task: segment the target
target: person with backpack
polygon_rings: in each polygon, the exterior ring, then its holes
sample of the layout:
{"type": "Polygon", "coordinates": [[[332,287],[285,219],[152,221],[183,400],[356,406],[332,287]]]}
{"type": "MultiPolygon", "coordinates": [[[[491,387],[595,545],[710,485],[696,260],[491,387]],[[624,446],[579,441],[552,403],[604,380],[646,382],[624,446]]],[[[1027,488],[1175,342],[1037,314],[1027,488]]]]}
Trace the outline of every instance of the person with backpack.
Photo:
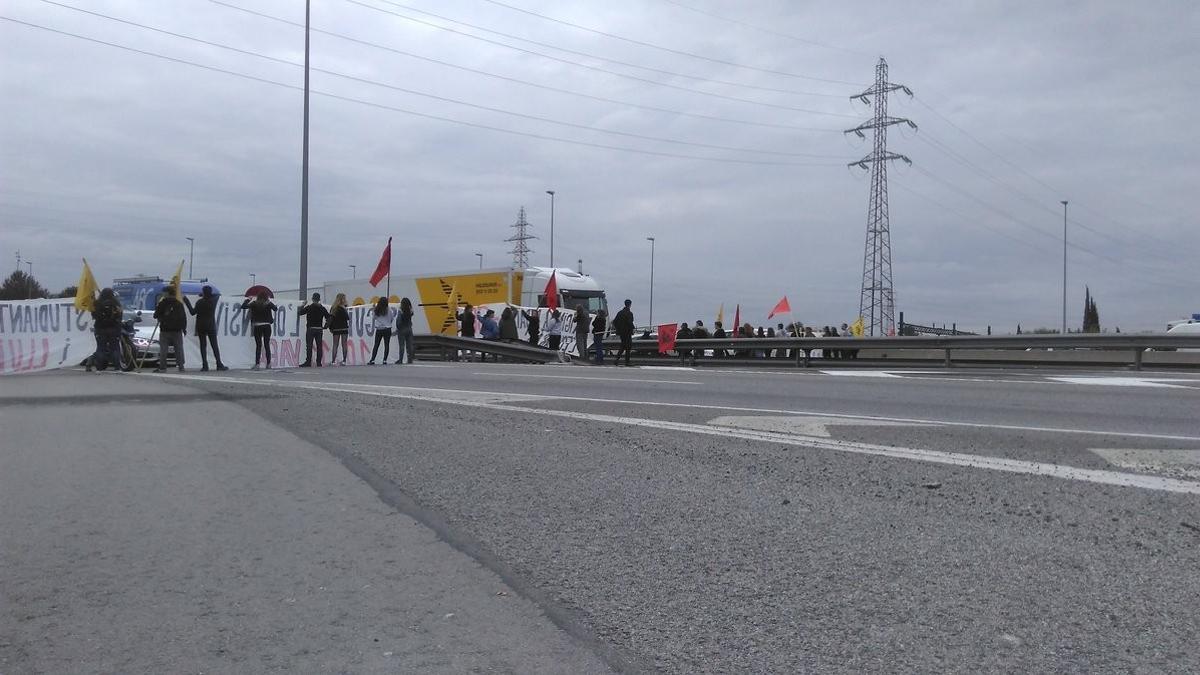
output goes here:
{"type": "Polygon", "coordinates": [[[320,301],[321,297],[319,293],[312,293],[312,303],[304,304],[298,309],[298,315],[306,315],[306,331],[305,335],[306,347],[306,359],[299,367],[311,367],[313,353],[315,344],[317,356],[316,367],[322,367],[324,350],[323,339],[323,333],[330,317],[329,312],[320,301]]]}
{"type": "Polygon", "coordinates": [[[183,338],[186,331],[187,319],[187,310],[185,306],[175,295],[175,287],[167,286],[156,306],[153,317],[159,322],[160,338],[159,336],[160,349],[159,360],[155,372],[165,372],[168,350],[174,353],[177,369],[180,373],[185,371],[185,362],[183,338]]]}
{"type": "Polygon", "coordinates": [[[332,336],[331,365],[338,365],[338,349],[341,345],[342,359],[339,365],[346,366],[348,337],[350,318],[347,306],[347,300],[344,293],[338,293],[333,304],[329,310],[327,326],[332,336]]]}
{"type": "Polygon", "coordinates": [[[393,313],[388,306],[388,298],[380,297],[372,310],[371,318],[375,336],[372,353],[367,365],[374,365],[379,348],[382,342],[384,348],[383,363],[386,364],[390,354],[390,342],[393,323],[393,313]]]}
{"type": "Polygon", "coordinates": [[[117,371],[122,369],[121,339],[123,312],[119,299],[111,288],[103,288],[93,306],[92,315],[97,348],[87,365],[87,370],[91,371],[94,365],[97,370],[105,370],[111,361],[117,371]]]}
{"type": "Polygon", "coordinates": [[[630,360],[632,349],[632,338],[635,327],[635,322],[631,307],[632,303],[630,299],[625,299],[623,309],[619,310],[612,322],[612,327],[620,341],[620,347],[614,359],[614,364],[619,366],[622,353],[625,357],[625,365],[630,367],[630,360]]]}
{"type": "Polygon", "coordinates": [[[396,322],[396,335],[398,343],[398,359],[395,364],[413,363],[414,357],[413,317],[414,313],[411,301],[407,296],[401,299],[396,322]]]}
{"type": "Polygon", "coordinates": [[[251,370],[259,370],[261,358],[265,350],[266,364],[266,369],[271,370],[271,339],[277,308],[269,299],[267,291],[260,291],[254,300],[246,298],[240,307],[244,310],[248,310],[252,333],[255,344],[255,363],[251,370]]]}
{"type": "Polygon", "coordinates": [[[189,313],[196,317],[194,330],[198,339],[202,361],[201,371],[209,371],[208,354],[208,347],[211,346],[216,363],[216,371],[228,371],[227,367],[222,364],[217,339],[217,330],[215,318],[217,296],[213,296],[213,288],[205,284],[202,288],[201,296],[193,306],[189,299],[185,295],[183,300],[189,313]]]}

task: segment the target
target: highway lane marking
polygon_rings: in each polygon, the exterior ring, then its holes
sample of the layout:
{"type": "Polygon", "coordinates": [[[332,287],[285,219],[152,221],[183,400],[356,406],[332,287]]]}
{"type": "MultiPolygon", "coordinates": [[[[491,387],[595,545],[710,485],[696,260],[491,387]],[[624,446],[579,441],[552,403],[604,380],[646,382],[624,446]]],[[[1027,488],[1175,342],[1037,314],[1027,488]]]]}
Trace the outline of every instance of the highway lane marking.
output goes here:
{"type": "MultiPolygon", "coordinates": [[[[508,394],[515,397],[526,396],[548,400],[666,407],[702,410],[710,410],[837,418],[852,420],[871,420],[907,424],[928,425],[1030,432],[1084,435],[1192,442],[1200,443],[1200,436],[1196,436],[1082,429],[943,420],[840,413],[821,411],[810,411],[725,405],[701,404],[577,396],[554,394],[534,395],[515,393],[508,394]]],[[[283,386],[295,386],[297,381],[266,380],[168,373],[156,377],[172,379],[192,379],[216,382],[255,384],[277,384],[283,386]]],[[[473,390],[344,383],[313,383],[315,389],[328,388],[334,386],[349,386],[431,392],[459,393],[473,390]]],[[[475,391],[481,394],[500,394],[504,392],[475,391]]]]}
{"type": "Polygon", "coordinates": [[[692,385],[702,385],[706,383],[691,381],[659,380],[655,379],[640,379],[605,377],[574,376],[556,375],[526,374],[503,373],[475,372],[471,375],[508,378],[513,377],[544,379],[592,380],[603,381],[631,382],[650,383],[658,383],[692,385]]]}
{"type": "Polygon", "coordinates": [[[751,415],[749,416],[722,416],[710,420],[706,423],[710,425],[790,434],[831,438],[828,427],[838,425],[846,426],[903,427],[936,426],[860,419],[853,420],[842,418],[798,416],[794,415],[775,416],[763,415],[751,415]]]}
{"type": "Polygon", "coordinates": [[[1089,450],[1112,465],[1131,470],[1163,474],[1200,480],[1200,450],[1092,448],[1089,450]]]}
{"type": "Polygon", "coordinates": [[[643,370],[652,370],[675,371],[688,371],[693,372],[697,370],[696,368],[683,366],[637,366],[638,369],[643,370]]]}
{"type": "Polygon", "coordinates": [[[845,377],[866,377],[889,378],[897,378],[902,377],[888,371],[876,370],[821,370],[820,372],[826,375],[845,377]]]}
{"type": "MultiPolygon", "coordinates": [[[[878,456],[970,468],[978,468],[1017,474],[1040,476],[1100,484],[1186,494],[1200,494],[1200,482],[1107,470],[1079,468],[1024,460],[828,439],[766,431],[750,430],[699,424],[520,406],[479,400],[455,400],[413,388],[364,387],[360,385],[338,385],[262,380],[244,380],[245,383],[286,388],[309,389],[321,391],[340,391],[378,396],[432,401],[498,411],[531,414],[577,420],[691,433],[864,455],[878,456]]],[[[230,382],[235,379],[178,375],[171,379],[200,379],[230,382]]]]}
{"type": "Polygon", "coordinates": [[[1165,378],[1121,377],[1073,377],[1055,376],[1048,379],[1072,384],[1106,386],[1144,387],[1159,388],[1191,388],[1186,386],[1165,383],[1157,381],[1165,378]]]}

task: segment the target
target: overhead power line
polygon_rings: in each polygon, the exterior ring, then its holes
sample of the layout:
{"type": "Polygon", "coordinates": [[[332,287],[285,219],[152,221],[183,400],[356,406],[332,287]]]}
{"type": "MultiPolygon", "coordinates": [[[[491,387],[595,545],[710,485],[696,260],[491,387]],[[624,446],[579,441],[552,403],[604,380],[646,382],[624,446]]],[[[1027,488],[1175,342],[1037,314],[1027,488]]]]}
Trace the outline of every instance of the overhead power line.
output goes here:
{"type": "Polygon", "coordinates": [[[680,2],[676,0],[661,0],[667,3],[683,9],[728,23],[752,29],[767,34],[804,44],[868,57],[873,55],[862,51],[836,46],[763,27],[741,20],[725,16],[680,2]]]}
{"type": "MultiPolygon", "coordinates": [[[[836,159],[840,156],[756,149],[679,140],[607,129],[508,110],[432,94],[338,72],[314,67],[313,71],[361,83],[445,102],[516,117],[589,131],[657,142],[726,151],[782,156],[836,159]]],[[[40,0],[48,4],[165,35],[277,63],[303,68],[304,64],[187,35],[68,5],[50,0],[40,0]]]]}
{"type": "MultiPolygon", "coordinates": [[[[788,166],[837,166],[832,163],[810,163],[745,159],[688,155],[597,143],[515,130],[425,113],[317,90],[310,90],[311,94],[422,118],[446,122],[462,126],[536,139],[553,141],[573,145],[670,158],[753,165],[788,166]]],[[[213,66],[57,29],[0,15],[1,20],[28,27],[172,62],[191,66],[244,79],[298,91],[302,91],[303,87],[213,66]]]]}
{"type": "MultiPolygon", "coordinates": [[[[557,93],[632,108],[718,122],[785,130],[841,133],[841,129],[774,123],[726,117],[660,107],[585,93],[503,75],[410,52],[387,45],[365,40],[341,33],[310,27],[310,31],[368,47],[458,70],[557,93]]],[[[303,29],[304,24],[217,0],[209,0],[215,4],[262,18],[303,29]]]]}
{"type": "Polygon", "coordinates": [[[818,77],[754,66],[668,47],[593,28],[557,18],[505,3],[498,0],[482,0],[485,2],[548,21],[587,32],[672,54],[688,57],[717,64],[774,75],[820,82],[858,86],[862,86],[861,83],[818,77]]]}
{"type": "MultiPolygon", "coordinates": [[[[804,108],[782,104],[772,103],[711,92],[627,74],[579,62],[508,44],[431,22],[356,0],[345,1],[378,12],[391,15],[405,20],[508,49],[581,68],[639,82],[713,98],[787,111],[835,117],[855,117],[852,115],[804,108]]],[[[442,20],[489,32],[493,31],[443,17],[436,17],[442,20]]],[[[385,0],[378,0],[386,4],[408,8],[403,5],[385,0]]],[[[414,10],[432,16],[437,16],[420,10],[414,10]]],[[[513,38],[529,42],[533,42],[520,38],[513,38]]]]}

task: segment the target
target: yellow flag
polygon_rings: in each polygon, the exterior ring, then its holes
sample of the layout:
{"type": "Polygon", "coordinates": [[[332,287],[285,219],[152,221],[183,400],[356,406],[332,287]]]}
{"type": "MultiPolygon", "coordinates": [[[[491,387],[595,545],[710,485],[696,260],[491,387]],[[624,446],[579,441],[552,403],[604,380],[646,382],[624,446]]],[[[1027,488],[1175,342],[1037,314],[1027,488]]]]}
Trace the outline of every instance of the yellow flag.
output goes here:
{"type": "Polygon", "coordinates": [[[856,337],[862,337],[865,332],[865,326],[863,317],[860,316],[851,326],[851,330],[852,334],[856,337]]]}
{"type": "Polygon", "coordinates": [[[180,300],[184,297],[181,288],[181,281],[182,273],[185,261],[181,259],[181,261],[174,275],[171,280],[170,285],[174,288],[175,298],[180,300]]]}
{"type": "Polygon", "coordinates": [[[723,302],[718,309],[717,317],[716,321],[724,325],[724,317],[723,302]]]}
{"type": "Polygon", "coordinates": [[[83,259],[83,267],[80,278],[77,284],[77,290],[74,301],[74,306],[77,310],[84,311],[92,311],[94,308],[95,295],[98,289],[97,285],[90,267],[85,259],[83,259]]]}

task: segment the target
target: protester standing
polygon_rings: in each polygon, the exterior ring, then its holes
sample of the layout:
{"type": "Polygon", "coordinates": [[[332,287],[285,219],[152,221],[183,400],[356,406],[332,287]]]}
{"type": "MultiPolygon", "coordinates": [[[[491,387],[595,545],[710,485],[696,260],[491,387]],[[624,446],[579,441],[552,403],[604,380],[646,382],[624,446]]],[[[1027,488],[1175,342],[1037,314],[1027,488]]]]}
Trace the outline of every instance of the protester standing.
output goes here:
{"type": "MultiPolygon", "coordinates": [[[[715,339],[726,339],[728,337],[721,321],[716,321],[714,324],[714,330],[712,336],[715,339]]],[[[723,358],[727,356],[726,350],[722,349],[715,349],[713,352],[714,357],[723,358]]]]}
{"type": "Polygon", "coordinates": [[[522,315],[525,319],[527,323],[528,342],[532,347],[540,347],[540,310],[534,309],[532,310],[522,311],[522,315]]]}
{"type": "Polygon", "coordinates": [[[603,342],[607,326],[607,321],[604,309],[599,309],[591,323],[591,327],[593,338],[593,347],[595,362],[601,366],[604,361],[604,349],[603,342]]]}
{"type": "MultiPolygon", "coordinates": [[[[679,340],[692,339],[693,335],[690,327],[686,322],[682,322],[676,334],[676,339],[679,340]]],[[[691,350],[679,348],[676,349],[677,353],[681,358],[681,360],[686,360],[691,354],[691,350]]]]}
{"type": "Polygon", "coordinates": [[[184,302],[190,314],[196,317],[194,331],[198,339],[202,361],[201,371],[209,371],[208,356],[208,348],[210,344],[216,363],[216,370],[223,371],[229,370],[222,362],[217,341],[217,328],[215,318],[217,296],[213,296],[213,290],[211,286],[205,285],[202,289],[201,296],[193,306],[188,298],[184,295],[184,302]]]}
{"type": "Polygon", "coordinates": [[[546,329],[548,338],[548,348],[553,351],[559,351],[561,346],[561,337],[562,323],[560,311],[556,309],[549,312],[546,329]]]}
{"type": "Polygon", "coordinates": [[[251,370],[259,370],[261,356],[265,351],[266,363],[266,369],[271,369],[271,339],[277,308],[269,299],[268,293],[261,290],[253,301],[248,298],[242,303],[241,308],[249,311],[252,332],[255,343],[255,364],[251,370]]]}
{"type": "Polygon", "coordinates": [[[632,336],[635,329],[635,323],[634,316],[631,310],[631,299],[625,299],[623,309],[619,310],[612,322],[612,326],[620,341],[620,347],[614,360],[614,365],[619,365],[622,353],[625,357],[625,365],[630,367],[630,360],[632,349],[632,336]]]}
{"type": "Polygon", "coordinates": [[[466,303],[461,313],[456,314],[456,317],[460,323],[460,333],[461,337],[470,338],[475,338],[475,328],[476,316],[470,303],[466,303]]]}
{"type": "Polygon", "coordinates": [[[327,324],[332,336],[331,366],[339,363],[337,359],[339,344],[342,352],[342,358],[340,365],[344,366],[346,363],[349,326],[350,319],[348,310],[346,306],[347,301],[344,293],[338,293],[333,304],[329,310],[329,316],[327,324]]]}
{"type": "Polygon", "coordinates": [[[516,311],[513,307],[507,306],[501,313],[499,323],[499,336],[502,341],[509,342],[514,342],[519,340],[516,319],[516,311]]]}
{"type": "Polygon", "coordinates": [[[306,359],[299,367],[311,367],[314,348],[315,343],[317,357],[316,367],[323,367],[323,333],[329,318],[329,312],[320,301],[321,297],[319,293],[312,293],[312,303],[301,305],[297,314],[306,316],[306,359]]]}
{"type": "Polygon", "coordinates": [[[384,348],[383,362],[386,363],[390,354],[390,343],[393,321],[393,314],[388,305],[388,299],[380,296],[372,311],[372,323],[374,331],[374,343],[372,353],[367,365],[375,365],[375,361],[381,342],[384,348]]]}
{"type": "Polygon", "coordinates": [[[122,370],[121,337],[123,312],[119,299],[111,288],[104,288],[99,295],[99,299],[95,301],[91,312],[97,348],[87,366],[89,371],[95,366],[97,370],[105,370],[111,361],[117,371],[122,370]]]}
{"type": "Polygon", "coordinates": [[[576,308],[574,315],[574,329],[577,351],[580,358],[586,358],[587,347],[588,343],[589,322],[589,315],[584,305],[579,303],[576,308]]]}
{"type": "Polygon", "coordinates": [[[401,301],[396,323],[396,333],[398,344],[398,359],[395,364],[412,363],[414,358],[413,317],[414,313],[411,301],[408,297],[403,297],[401,301]]]}
{"type": "Polygon", "coordinates": [[[156,307],[153,317],[159,322],[160,338],[160,351],[158,365],[154,372],[165,372],[168,351],[174,351],[177,370],[182,373],[185,369],[185,362],[183,338],[186,331],[187,319],[187,310],[183,303],[175,296],[175,289],[172,285],[164,289],[163,294],[156,307]]]}

